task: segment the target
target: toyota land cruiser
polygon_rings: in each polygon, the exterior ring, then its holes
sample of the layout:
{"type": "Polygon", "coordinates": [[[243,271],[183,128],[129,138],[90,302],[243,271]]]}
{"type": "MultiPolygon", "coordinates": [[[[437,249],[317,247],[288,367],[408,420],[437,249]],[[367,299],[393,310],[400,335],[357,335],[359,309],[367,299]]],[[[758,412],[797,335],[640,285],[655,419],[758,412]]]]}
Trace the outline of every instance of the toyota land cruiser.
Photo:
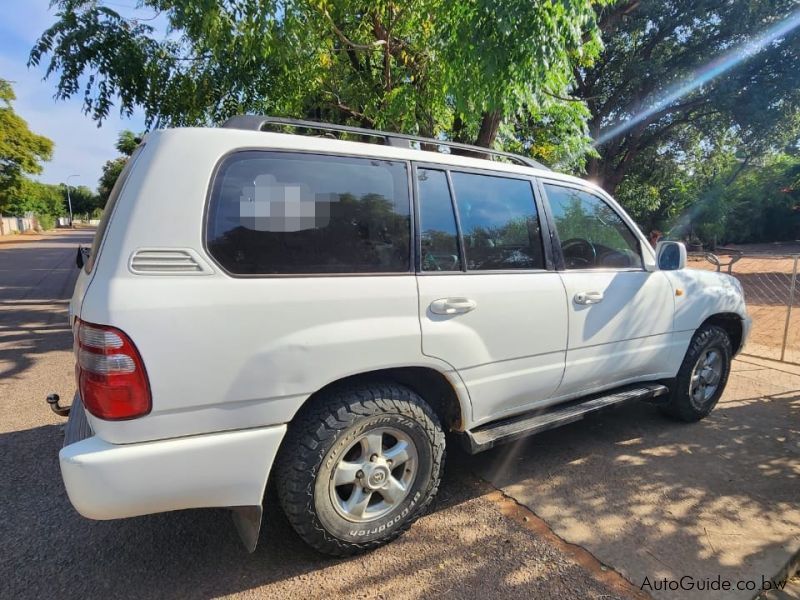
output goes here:
{"type": "Polygon", "coordinates": [[[733,355],[741,349],[750,327],[739,282],[725,274],[685,269],[686,251],[680,243],[663,241],[655,252],[626,213],[603,190],[581,179],[553,172],[524,157],[444,141],[303,121],[242,115],[220,127],[158,130],[147,135],[116,182],[90,252],[79,252],[80,273],[69,310],[75,343],[77,387],[59,463],[71,504],[88,519],[112,519],[195,507],[230,507],[248,549],[255,548],[268,479],[293,527],[314,549],[338,556],[367,550],[396,538],[421,515],[436,493],[442,473],[446,431],[472,454],[631,400],[648,400],[675,418],[694,422],[711,412],[724,389],[733,355]]]}

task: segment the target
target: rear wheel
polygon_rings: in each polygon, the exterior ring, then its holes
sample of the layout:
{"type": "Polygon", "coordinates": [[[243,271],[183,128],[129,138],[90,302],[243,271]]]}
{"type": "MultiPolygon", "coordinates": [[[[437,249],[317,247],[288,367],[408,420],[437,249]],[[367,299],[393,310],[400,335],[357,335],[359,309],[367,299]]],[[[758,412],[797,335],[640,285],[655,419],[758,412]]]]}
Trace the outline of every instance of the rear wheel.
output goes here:
{"type": "Polygon", "coordinates": [[[444,458],[444,436],[436,416],[419,396],[407,388],[393,384],[372,384],[342,390],[321,396],[303,409],[290,426],[276,466],[277,489],[281,505],[293,527],[308,544],[323,553],[340,556],[366,551],[393,540],[409,527],[422,513],[437,492],[444,458]]]}
{"type": "Polygon", "coordinates": [[[693,337],[679,371],[669,403],[663,407],[663,411],[669,415],[688,422],[698,421],[708,415],[717,403],[723,392],[729,375],[732,353],[732,344],[726,331],[718,326],[707,325],[700,328],[693,337]]]}

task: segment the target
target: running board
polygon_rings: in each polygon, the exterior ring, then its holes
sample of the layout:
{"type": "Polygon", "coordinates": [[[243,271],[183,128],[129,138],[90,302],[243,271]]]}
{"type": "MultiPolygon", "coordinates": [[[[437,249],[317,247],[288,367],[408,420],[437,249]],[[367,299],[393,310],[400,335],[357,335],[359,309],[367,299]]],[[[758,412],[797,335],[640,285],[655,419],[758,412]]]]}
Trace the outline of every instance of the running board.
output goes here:
{"type": "Polygon", "coordinates": [[[506,443],[582,419],[586,415],[632,400],[650,400],[669,393],[669,389],[662,384],[650,383],[623,387],[598,395],[591,396],[567,403],[557,405],[532,413],[528,413],[480,426],[474,430],[465,432],[463,438],[466,449],[472,455],[500,444],[506,443]]]}

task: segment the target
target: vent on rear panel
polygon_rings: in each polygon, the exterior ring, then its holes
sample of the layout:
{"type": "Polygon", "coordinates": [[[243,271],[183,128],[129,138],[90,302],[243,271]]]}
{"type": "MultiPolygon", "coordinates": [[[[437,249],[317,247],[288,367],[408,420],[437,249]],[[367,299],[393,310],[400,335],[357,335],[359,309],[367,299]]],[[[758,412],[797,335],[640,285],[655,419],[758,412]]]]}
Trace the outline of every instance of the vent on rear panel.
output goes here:
{"type": "Polygon", "coordinates": [[[211,269],[193,252],[186,249],[168,249],[164,248],[154,249],[138,249],[132,256],[130,262],[130,270],[137,274],[160,274],[171,275],[196,274],[200,275],[211,273],[211,269]]]}

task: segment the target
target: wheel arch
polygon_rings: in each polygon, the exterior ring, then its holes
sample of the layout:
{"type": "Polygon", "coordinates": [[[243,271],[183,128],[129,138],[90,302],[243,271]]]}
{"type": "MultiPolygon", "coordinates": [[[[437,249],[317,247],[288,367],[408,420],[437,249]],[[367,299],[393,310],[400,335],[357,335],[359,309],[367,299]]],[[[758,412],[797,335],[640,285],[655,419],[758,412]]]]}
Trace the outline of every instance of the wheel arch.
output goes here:
{"type": "Polygon", "coordinates": [[[430,406],[441,422],[443,429],[453,431],[462,431],[469,416],[469,402],[466,397],[466,390],[462,388],[462,395],[456,390],[459,384],[440,371],[431,367],[409,366],[371,370],[343,377],[327,384],[310,395],[298,409],[295,415],[319,397],[333,390],[355,385],[382,382],[392,382],[407,387],[416,393],[430,406]]]}
{"type": "Polygon", "coordinates": [[[744,333],[744,327],[742,318],[738,313],[724,312],[711,315],[702,322],[700,326],[709,325],[715,325],[720,327],[728,333],[731,343],[734,355],[740,352],[744,333]]]}

